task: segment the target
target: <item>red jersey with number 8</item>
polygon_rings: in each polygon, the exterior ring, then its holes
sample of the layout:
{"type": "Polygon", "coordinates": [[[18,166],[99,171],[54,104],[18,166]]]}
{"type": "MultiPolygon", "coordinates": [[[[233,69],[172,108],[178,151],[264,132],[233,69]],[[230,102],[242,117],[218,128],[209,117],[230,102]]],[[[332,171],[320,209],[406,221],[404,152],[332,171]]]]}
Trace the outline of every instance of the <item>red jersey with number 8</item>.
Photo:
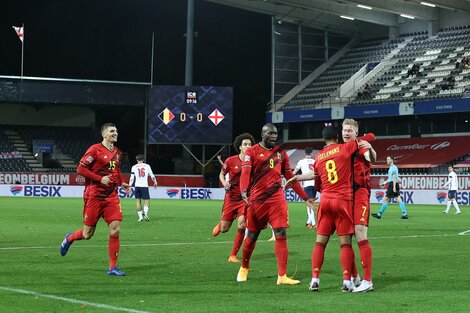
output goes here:
{"type": "Polygon", "coordinates": [[[345,144],[335,144],[329,145],[319,152],[315,158],[314,168],[315,172],[321,177],[321,197],[331,198],[351,201],[353,193],[352,184],[353,183],[352,172],[353,161],[352,156],[358,149],[357,141],[353,140],[345,144]]]}

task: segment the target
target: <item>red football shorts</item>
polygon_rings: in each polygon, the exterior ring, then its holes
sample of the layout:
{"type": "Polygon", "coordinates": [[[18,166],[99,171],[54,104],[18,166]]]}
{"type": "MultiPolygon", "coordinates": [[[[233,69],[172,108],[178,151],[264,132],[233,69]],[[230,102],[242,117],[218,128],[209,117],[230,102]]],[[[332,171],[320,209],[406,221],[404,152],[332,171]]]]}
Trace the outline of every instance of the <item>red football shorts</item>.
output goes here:
{"type": "Polygon", "coordinates": [[[237,217],[244,216],[246,211],[246,204],[243,200],[241,201],[236,202],[230,201],[226,196],[222,209],[222,215],[221,220],[231,222],[237,218],[237,217]]]}
{"type": "Polygon", "coordinates": [[[289,228],[288,219],[288,209],[287,204],[284,198],[279,198],[277,199],[271,199],[265,202],[253,202],[247,209],[246,217],[247,225],[247,229],[252,232],[258,232],[266,228],[268,222],[273,228],[289,228]]]}
{"type": "Polygon", "coordinates": [[[354,227],[352,213],[352,201],[321,197],[317,215],[317,234],[331,236],[336,231],[338,236],[346,235],[350,235],[354,233],[354,227]]]}
{"type": "Polygon", "coordinates": [[[120,203],[118,197],[113,197],[102,200],[98,200],[93,198],[84,199],[84,204],[83,217],[84,225],[88,226],[95,227],[100,217],[103,217],[107,224],[109,224],[114,221],[122,221],[122,212],[120,203]]]}
{"type": "Polygon", "coordinates": [[[354,225],[363,225],[368,226],[370,213],[370,194],[368,188],[360,188],[354,191],[354,204],[353,211],[354,221],[354,225]]]}

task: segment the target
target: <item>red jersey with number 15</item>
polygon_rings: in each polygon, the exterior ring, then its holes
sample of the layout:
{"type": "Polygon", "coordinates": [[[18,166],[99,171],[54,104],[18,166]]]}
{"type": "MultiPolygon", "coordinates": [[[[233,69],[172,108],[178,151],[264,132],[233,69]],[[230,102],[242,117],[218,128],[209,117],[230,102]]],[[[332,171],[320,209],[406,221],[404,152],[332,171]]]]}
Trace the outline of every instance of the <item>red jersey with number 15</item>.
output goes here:
{"type": "Polygon", "coordinates": [[[353,140],[345,144],[332,144],[327,146],[316,155],[315,159],[314,170],[321,178],[321,197],[345,200],[352,200],[352,165],[353,163],[352,156],[358,149],[357,141],[353,140]]]}
{"type": "Polygon", "coordinates": [[[120,149],[116,147],[112,150],[110,150],[100,143],[99,144],[95,144],[90,147],[83,156],[80,161],[80,166],[85,166],[94,173],[100,176],[109,176],[111,180],[108,185],[104,185],[100,182],[89,179],[85,179],[85,185],[84,198],[91,198],[104,199],[114,197],[118,198],[117,191],[117,187],[122,184],[120,167],[122,159],[122,154],[120,149]]]}
{"type": "Polygon", "coordinates": [[[251,178],[249,190],[250,196],[250,200],[254,202],[264,202],[268,200],[272,200],[279,201],[280,198],[285,200],[281,182],[281,175],[290,170],[289,158],[285,152],[277,146],[271,149],[267,149],[258,144],[257,144],[246,151],[244,158],[243,166],[251,166],[251,178]]]}
{"type": "Polygon", "coordinates": [[[239,155],[235,155],[226,159],[223,166],[222,171],[225,174],[229,173],[229,182],[231,186],[227,193],[227,197],[232,201],[237,202],[242,200],[240,192],[240,178],[242,167],[242,162],[239,157],[239,155]]]}

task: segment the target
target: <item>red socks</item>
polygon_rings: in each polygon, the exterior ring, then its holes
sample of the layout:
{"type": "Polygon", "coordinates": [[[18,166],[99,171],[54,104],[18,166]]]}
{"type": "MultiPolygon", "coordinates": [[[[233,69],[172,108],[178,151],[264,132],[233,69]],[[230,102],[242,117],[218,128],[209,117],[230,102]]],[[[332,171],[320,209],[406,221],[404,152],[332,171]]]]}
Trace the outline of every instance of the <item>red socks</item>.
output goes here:
{"type": "Polygon", "coordinates": [[[241,246],[243,242],[245,233],[245,229],[238,229],[234,239],[233,247],[232,250],[231,255],[237,255],[241,246]]]}
{"type": "Polygon", "coordinates": [[[312,278],[319,278],[323,262],[324,262],[324,257],[325,247],[322,243],[316,242],[314,248],[312,252],[312,278]]]}
{"type": "Polygon", "coordinates": [[[342,269],[343,276],[343,280],[350,280],[351,276],[351,269],[353,261],[354,255],[354,253],[351,244],[345,244],[341,245],[341,252],[340,261],[342,269]]]}
{"type": "Polygon", "coordinates": [[[78,240],[82,240],[83,238],[83,229],[79,229],[74,232],[68,237],[68,242],[71,243],[74,241],[78,240]]]}
{"type": "Polygon", "coordinates": [[[244,241],[242,255],[242,267],[245,268],[249,268],[249,262],[254,249],[256,244],[256,241],[254,242],[251,241],[249,237],[247,237],[244,241]]]}
{"type": "Polygon", "coordinates": [[[351,277],[357,277],[358,275],[358,273],[355,260],[355,255],[354,250],[352,251],[353,255],[352,264],[351,273],[351,277]]]}
{"type": "Polygon", "coordinates": [[[369,243],[367,239],[365,240],[359,241],[358,244],[360,252],[360,256],[363,269],[364,273],[364,275],[363,279],[369,281],[371,281],[372,266],[372,251],[369,243]]]}
{"type": "Polygon", "coordinates": [[[287,245],[286,236],[278,236],[276,237],[275,246],[275,253],[277,258],[278,266],[278,275],[281,276],[285,275],[287,270],[288,253],[288,249],[287,245]]]}
{"type": "Polygon", "coordinates": [[[118,260],[118,255],[120,247],[120,242],[119,237],[115,237],[111,236],[109,237],[108,250],[109,254],[110,262],[109,268],[116,268],[117,258],[118,260]]]}

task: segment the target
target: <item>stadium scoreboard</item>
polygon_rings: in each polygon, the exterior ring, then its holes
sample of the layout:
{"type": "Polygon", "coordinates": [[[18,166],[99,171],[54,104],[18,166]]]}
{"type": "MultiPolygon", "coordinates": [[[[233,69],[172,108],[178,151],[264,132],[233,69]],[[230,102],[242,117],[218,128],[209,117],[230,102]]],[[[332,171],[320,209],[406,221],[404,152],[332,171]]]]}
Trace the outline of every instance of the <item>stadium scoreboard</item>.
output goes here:
{"type": "Polygon", "coordinates": [[[149,91],[148,114],[148,144],[228,144],[232,142],[233,113],[233,87],[197,86],[161,86],[152,86],[149,91]]]}

